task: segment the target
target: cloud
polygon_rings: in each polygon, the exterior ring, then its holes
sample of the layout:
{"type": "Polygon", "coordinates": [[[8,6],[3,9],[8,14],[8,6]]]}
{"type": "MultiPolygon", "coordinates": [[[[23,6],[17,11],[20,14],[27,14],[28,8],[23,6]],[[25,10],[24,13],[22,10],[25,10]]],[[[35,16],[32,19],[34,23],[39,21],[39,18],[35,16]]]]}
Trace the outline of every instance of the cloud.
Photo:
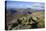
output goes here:
{"type": "Polygon", "coordinates": [[[38,9],[40,8],[40,10],[44,9],[44,3],[38,2],[27,2],[15,1],[8,1],[7,4],[7,8],[27,8],[38,9]]]}
{"type": "Polygon", "coordinates": [[[44,8],[44,4],[42,3],[34,3],[33,5],[32,3],[32,8],[35,9],[39,9],[43,10],[44,8]]]}

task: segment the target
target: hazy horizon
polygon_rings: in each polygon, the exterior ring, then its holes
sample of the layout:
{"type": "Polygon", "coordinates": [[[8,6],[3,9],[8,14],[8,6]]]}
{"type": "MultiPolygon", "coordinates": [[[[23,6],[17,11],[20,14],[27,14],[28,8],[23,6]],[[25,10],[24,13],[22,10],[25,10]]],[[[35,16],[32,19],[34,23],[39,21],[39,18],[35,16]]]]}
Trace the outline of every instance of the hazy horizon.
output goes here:
{"type": "Polygon", "coordinates": [[[38,2],[29,2],[17,1],[7,1],[7,9],[10,8],[28,8],[40,10],[44,10],[44,3],[38,2]]]}

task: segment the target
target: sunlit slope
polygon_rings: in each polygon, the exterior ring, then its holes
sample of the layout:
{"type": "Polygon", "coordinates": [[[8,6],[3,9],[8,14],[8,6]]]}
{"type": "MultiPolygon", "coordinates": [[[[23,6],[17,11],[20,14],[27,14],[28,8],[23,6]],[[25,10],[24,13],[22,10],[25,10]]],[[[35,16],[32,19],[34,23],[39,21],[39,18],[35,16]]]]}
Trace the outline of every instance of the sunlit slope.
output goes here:
{"type": "MultiPolygon", "coordinates": [[[[14,28],[11,27],[12,29],[32,29],[32,25],[30,25],[30,24],[33,24],[34,23],[35,24],[35,22],[33,22],[31,19],[29,23],[29,20],[32,17],[32,19],[36,20],[36,22],[38,22],[37,26],[38,28],[44,28],[45,26],[44,26],[45,24],[44,23],[45,23],[45,20],[44,21],[45,17],[44,17],[44,12],[41,11],[41,12],[39,12],[37,11],[37,12],[32,12],[32,14],[17,14],[14,16],[11,15],[7,17],[8,19],[9,24],[14,24],[14,23],[17,23],[17,21],[19,19],[19,21],[21,21],[21,25],[19,23],[18,26],[11,25],[14,26],[14,28]],[[36,17],[38,17],[39,18],[38,21],[36,17]],[[24,18],[24,21],[23,18],[24,18]],[[20,27],[22,27],[20,28],[20,27]],[[29,25],[28,24],[29,24],[29,25]]],[[[35,27],[35,25],[34,26],[35,27]]],[[[9,25],[8,26],[9,26],[9,25]]]]}

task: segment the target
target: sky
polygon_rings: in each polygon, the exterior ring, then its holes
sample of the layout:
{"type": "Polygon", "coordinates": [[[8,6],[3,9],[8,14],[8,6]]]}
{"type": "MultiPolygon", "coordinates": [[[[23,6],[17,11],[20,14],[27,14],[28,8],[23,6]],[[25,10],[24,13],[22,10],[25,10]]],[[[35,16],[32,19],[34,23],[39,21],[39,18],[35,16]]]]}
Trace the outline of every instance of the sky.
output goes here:
{"type": "Polygon", "coordinates": [[[39,10],[43,10],[44,8],[44,3],[42,2],[29,2],[17,1],[7,1],[7,8],[30,8],[39,10]]]}

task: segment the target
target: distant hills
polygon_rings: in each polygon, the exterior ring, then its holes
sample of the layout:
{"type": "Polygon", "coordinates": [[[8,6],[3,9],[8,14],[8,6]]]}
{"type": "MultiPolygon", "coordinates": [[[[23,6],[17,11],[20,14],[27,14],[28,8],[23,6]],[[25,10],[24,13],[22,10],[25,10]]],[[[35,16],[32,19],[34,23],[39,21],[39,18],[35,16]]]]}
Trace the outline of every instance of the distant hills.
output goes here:
{"type": "Polygon", "coordinates": [[[23,9],[25,8],[20,9],[16,9],[18,8],[14,9],[10,8],[12,9],[6,9],[6,13],[13,15],[18,14],[31,14],[33,12],[37,12],[37,11],[41,12],[42,11],[43,12],[45,10],[36,10],[29,8],[23,9]]]}

